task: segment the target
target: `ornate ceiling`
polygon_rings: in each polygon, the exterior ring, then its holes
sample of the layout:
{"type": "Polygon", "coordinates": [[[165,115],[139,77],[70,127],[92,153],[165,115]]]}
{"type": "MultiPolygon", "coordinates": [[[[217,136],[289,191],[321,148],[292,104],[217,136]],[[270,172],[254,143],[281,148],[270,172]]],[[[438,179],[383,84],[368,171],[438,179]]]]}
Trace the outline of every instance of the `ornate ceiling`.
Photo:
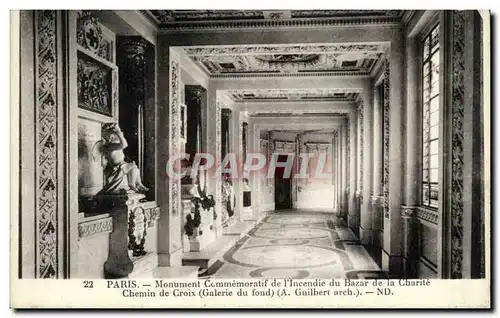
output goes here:
{"type": "Polygon", "coordinates": [[[401,10],[150,10],[144,12],[154,20],[161,29],[184,29],[242,27],[269,27],[292,26],[309,26],[326,25],[349,24],[397,24],[401,22],[405,11],[401,10]]]}
{"type": "Polygon", "coordinates": [[[341,101],[354,102],[361,91],[354,89],[316,89],[312,90],[308,89],[297,89],[293,90],[279,89],[256,89],[254,90],[232,90],[226,92],[229,98],[236,102],[250,102],[283,101],[341,101]]]}
{"type": "MultiPolygon", "coordinates": [[[[318,117],[325,118],[323,117],[343,118],[347,118],[347,114],[345,113],[312,113],[302,112],[296,111],[298,112],[283,112],[275,113],[253,112],[248,112],[249,116],[254,117],[288,117],[299,117],[297,116],[304,117],[318,117]]],[[[286,131],[290,131],[292,130],[288,130],[286,131]]]]}
{"type": "Polygon", "coordinates": [[[387,49],[387,43],[336,43],[334,44],[282,45],[266,46],[262,45],[226,46],[184,47],[184,52],[200,67],[209,75],[213,77],[244,76],[261,76],[265,74],[270,76],[297,75],[370,75],[376,64],[383,56],[387,49]]]}

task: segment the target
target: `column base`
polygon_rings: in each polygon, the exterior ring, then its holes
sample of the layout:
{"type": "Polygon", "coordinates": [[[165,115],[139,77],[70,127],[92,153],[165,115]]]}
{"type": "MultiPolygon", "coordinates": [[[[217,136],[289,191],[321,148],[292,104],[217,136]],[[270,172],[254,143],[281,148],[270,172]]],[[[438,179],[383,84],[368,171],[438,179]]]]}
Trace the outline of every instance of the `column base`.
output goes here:
{"type": "Polygon", "coordinates": [[[358,220],[357,216],[353,214],[349,214],[348,217],[348,227],[352,229],[352,230],[356,230],[359,227],[358,220]]]}
{"type": "Polygon", "coordinates": [[[404,278],[405,276],[404,267],[405,269],[405,258],[400,255],[392,255],[388,254],[384,249],[382,252],[382,270],[386,272],[391,279],[404,278]]]}
{"type": "Polygon", "coordinates": [[[241,211],[240,218],[243,221],[251,220],[253,217],[253,211],[252,207],[243,207],[241,211]]]}
{"type": "Polygon", "coordinates": [[[360,241],[361,239],[362,244],[369,246],[372,246],[373,244],[373,230],[371,229],[365,229],[360,226],[359,229],[360,241]]]}
{"type": "Polygon", "coordinates": [[[182,261],[183,253],[182,249],[179,249],[169,254],[158,254],[158,265],[161,266],[169,266],[173,267],[182,266],[182,261]]]}

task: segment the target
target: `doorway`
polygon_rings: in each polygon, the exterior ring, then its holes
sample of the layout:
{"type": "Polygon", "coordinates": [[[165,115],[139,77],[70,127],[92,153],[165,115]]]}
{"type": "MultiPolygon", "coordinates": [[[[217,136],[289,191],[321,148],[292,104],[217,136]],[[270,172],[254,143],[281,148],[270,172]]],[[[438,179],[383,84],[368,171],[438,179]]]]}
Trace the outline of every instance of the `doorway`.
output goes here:
{"type": "MultiPolygon", "coordinates": [[[[275,167],[275,210],[281,210],[292,209],[292,199],[291,195],[292,181],[291,175],[285,175],[285,167],[275,167]]],[[[288,155],[279,155],[276,162],[286,162],[288,158],[288,155]]]]}

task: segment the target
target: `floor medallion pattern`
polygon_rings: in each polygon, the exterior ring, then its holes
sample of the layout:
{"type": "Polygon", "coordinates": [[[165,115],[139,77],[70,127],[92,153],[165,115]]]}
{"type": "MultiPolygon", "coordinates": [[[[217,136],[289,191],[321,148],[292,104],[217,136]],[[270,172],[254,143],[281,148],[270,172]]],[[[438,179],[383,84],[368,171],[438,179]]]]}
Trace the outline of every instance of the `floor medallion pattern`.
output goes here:
{"type": "Polygon", "coordinates": [[[358,239],[340,218],[335,215],[326,213],[301,213],[297,211],[289,211],[270,214],[244,237],[237,242],[226,254],[206,271],[203,277],[218,278],[312,278],[385,278],[385,274],[380,269],[358,239]]]}

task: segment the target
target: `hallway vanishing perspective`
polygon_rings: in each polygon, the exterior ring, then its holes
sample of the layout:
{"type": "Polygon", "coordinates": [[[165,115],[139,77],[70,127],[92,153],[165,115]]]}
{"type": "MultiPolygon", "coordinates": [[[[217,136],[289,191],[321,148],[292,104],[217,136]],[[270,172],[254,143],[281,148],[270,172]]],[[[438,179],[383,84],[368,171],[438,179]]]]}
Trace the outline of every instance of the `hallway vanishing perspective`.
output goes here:
{"type": "Polygon", "coordinates": [[[277,277],[316,278],[399,278],[475,279],[487,277],[490,209],[489,107],[489,35],[483,31],[491,16],[480,10],[24,10],[18,12],[19,63],[11,63],[20,91],[13,100],[12,127],[19,127],[19,137],[10,144],[19,146],[19,163],[11,166],[13,176],[19,178],[19,194],[12,219],[19,266],[14,266],[19,278],[78,279],[163,277],[179,279],[277,277]]]}
{"type": "Polygon", "coordinates": [[[207,270],[203,277],[216,278],[326,278],[383,278],[387,277],[370,256],[358,239],[340,218],[330,213],[292,211],[281,211],[271,213],[227,252],[207,270]]]}

